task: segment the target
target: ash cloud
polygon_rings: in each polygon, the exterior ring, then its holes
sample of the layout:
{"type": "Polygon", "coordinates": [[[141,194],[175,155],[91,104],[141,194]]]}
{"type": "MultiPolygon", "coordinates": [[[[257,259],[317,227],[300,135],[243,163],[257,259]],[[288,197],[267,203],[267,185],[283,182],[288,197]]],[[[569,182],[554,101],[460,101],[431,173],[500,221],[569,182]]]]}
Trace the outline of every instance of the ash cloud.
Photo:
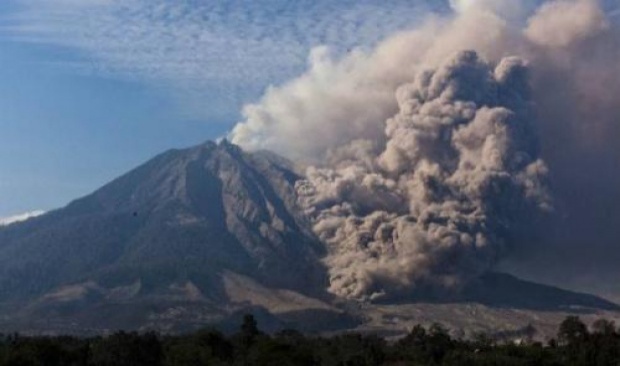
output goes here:
{"type": "Polygon", "coordinates": [[[533,11],[517,2],[454,1],[457,14],[450,18],[431,16],[421,28],[391,36],[370,53],[355,50],[340,60],[332,59],[325,49],[314,50],[307,73],[284,85],[270,88],[260,102],[245,107],[245,120],[237,125],[231,135],[232,141],[250,149],[270,149],[307,164],[306,179],[298,183],[299,200],[314,224],[314,232],[326,243],[330,254],[324,259],[331,276],[330,291],[343,297],[368,299],[430,289],[453,291],[502,262],[526,263],[533,258],[543,262],[560,251],[578,256],[596,239],[600,253],[617,252],[615,241],[620,235],[612,221],[620,217],[620,153],[617,147],[620,85],[619,33],[596,0],[561,0],[546,2],[533,11]],[[596,211],[605,206],[612,219],[596,211]],[[525,16],[515,20],[516,8],[525,16]]]}
{"type": "Polygon", "coordinates": [[[550,207],[543,183],[547,168],[537,157],[537,149],[530,132],[526,82],[527,65],[519,58],[505,58],[496,66],[484,63],[474,51],[466,51],[449,58],[435,69],[424,71],[396,90],[399,113],[386,121],[384,147],[375,150],[371,141],[359,140],[333,152],[327,167],[308,169],[307,180],[297,183],[302,205],[314,222],[314,230],[328,246],[329,254],[325,260],[330,274],[330,291],[342,297],[362,299],[390,296],[427,288],[454,290],[490,268],[502,251],[514,221],[531,210],[550,207]]]}

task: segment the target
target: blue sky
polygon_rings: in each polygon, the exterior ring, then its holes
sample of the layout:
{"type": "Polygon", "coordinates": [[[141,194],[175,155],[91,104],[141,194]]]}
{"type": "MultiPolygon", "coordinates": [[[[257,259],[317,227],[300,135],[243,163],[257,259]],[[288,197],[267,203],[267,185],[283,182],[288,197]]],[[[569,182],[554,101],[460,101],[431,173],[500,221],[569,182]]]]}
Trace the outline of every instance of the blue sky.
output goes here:
{"type": "MultiPolygon", "coordinates": [[[[242,105],[256,100],[269,85],[280,83],[304,71],[311,47],[328,45],[337,55],[356,47],[369,48],[396,30],[414,27],[426,12],[447,12],[449,0],[94,0],[0,0],[0,217],[41,209],[47,210],[63,206],[70,201],[86,194],[166,149],[187,146],[223,136],[239,119],[242,105]]],[[[614,8],[618,0],[606,0],[614,8]]]]}
{"type": "Polygon", "coordinates": [[[337,52],[345,52],[354,47],[369,47],[396,30],[412,27],[423,13],[448,9],[443,1],[430,4],[413,0],[301,1],[272,0],[262,1],[239,0],[223,1],[201,0],[1,0],[0,5],[0,217],[41,209],[47,210],[63,206],[71,200],[87,193],[168,148],[189,146],[224,135],[237,121],[241,105],[257,99],[268,85],[281,83],[305,69],[308,52],[312,47],[325,44],[337,52]]]}

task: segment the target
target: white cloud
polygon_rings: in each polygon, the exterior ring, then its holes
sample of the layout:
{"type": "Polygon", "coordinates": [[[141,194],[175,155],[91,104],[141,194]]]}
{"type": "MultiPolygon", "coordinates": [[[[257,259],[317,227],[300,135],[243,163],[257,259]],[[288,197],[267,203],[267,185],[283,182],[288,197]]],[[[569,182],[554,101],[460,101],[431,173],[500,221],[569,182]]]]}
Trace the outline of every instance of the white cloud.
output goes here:
{"type": "Polygon", "coordinates": [[[0,226],[5,226],[18,222],[26,221],[27,220],[44,214],[46,212],[44,211],[40,210],[37,210],[33,211],[8,217],[0,218],[0,226]]]}
{"type": "Polygon", "coordinates": [[[271,0],[263,1],[237,0],[224,1],[155,0],[18,0],[22,9],[11,17],[10,35],[23,40],[63,46],[82,51],[84,58],[61,64],[85,72],[92,72],[103,75],[169,83],[183,89],[200,90],[213,105],[222,104],[236,109],[250,98],[257,97],[267,85],[284,81],[304,69],[309,50],[314,46],[326,44],[341,52],[359,46],[370,46],[394,31],[412,26],[417,18],[416,14],[426,13],[428,6],[425,1],[394,0],[387,4],[383,1],[373,0],[335,2],[330,0],[302,1],[271,0]]]}

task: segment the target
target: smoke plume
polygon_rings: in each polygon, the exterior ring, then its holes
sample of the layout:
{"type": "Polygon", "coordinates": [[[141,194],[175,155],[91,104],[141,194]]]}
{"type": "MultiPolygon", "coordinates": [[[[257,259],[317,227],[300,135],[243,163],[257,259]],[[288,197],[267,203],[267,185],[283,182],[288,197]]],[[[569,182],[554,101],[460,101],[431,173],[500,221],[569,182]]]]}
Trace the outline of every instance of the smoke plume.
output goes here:
{"type": "MultiPolygon", "coordinates": [[[[331,279],[330,291],[342,297],[363,299],[429,290],[455,290],[496,265],[500,259],[533,256],[525,253],[555,253],[561,245],[567,252],[583,250],[601,226],[600,215],[582,215],[605,203],[619,219],[620,154],[615,141],[619,136],[620,44],[617,30],[596,0],[559,0],[547,2],[532,11],[531,2],[454,0],[455,16],[431,16],[422,27],[392,36],[368,53],[356,50],[336,61],[324,47],[313,51],[307,73],[281,86],[270,88],[258,103],[244,107],[245,120],[237,125],[231,135],[232,141],[250,149],[269,149],[306,163],[306,179],[298,183],[299,202],[312,220],[315,233],[325,242],[329,253],[325,260],[331,279]],[[523,241],[529,232],[541,235],[538,241],[523,241]],[[541,212],[549,215],[543,220],[536,215],[541,212]]],[[[608,250],[620,232],[607,224],[599,239],[608,250]]]]}

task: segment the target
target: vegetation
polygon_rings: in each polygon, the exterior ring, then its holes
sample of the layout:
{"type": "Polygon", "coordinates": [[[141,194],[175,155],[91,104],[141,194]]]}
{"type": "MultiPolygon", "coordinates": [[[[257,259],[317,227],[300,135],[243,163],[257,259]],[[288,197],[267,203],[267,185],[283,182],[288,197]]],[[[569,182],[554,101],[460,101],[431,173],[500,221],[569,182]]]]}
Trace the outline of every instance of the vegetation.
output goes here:
{"type": "Polygon", "coordinates": [[[20,366],[41,365],[145,366],[248,365],[324,365],[328,366],[381,365],[584,365],[593,366],[620,365],[620,331],[613,322],[602,320],[595,322],[590,329],[575,316],[567,317],[560,326],[556,338],[544,345],[527,338],[519,342],[505,340],[500,342],[482,334],[467,340],[454,338],[441,326],[437,324],[427,328],[415,326],[406,337],[394,342],[389,342],[377,336],[352,333],[329,337],[309,337],[293,330],[286,330],[273,335],[268,335],[260,331],[253,316],[246,315],[238,332],[230,337],[214,330],[205,330],[185,335],[160,335],[150,332],[144,334],[120,332],[104,337],[89,338],[61,337],[24,337],[17,335],[1,336],[0,341],[0,365],[20,366]]]}

